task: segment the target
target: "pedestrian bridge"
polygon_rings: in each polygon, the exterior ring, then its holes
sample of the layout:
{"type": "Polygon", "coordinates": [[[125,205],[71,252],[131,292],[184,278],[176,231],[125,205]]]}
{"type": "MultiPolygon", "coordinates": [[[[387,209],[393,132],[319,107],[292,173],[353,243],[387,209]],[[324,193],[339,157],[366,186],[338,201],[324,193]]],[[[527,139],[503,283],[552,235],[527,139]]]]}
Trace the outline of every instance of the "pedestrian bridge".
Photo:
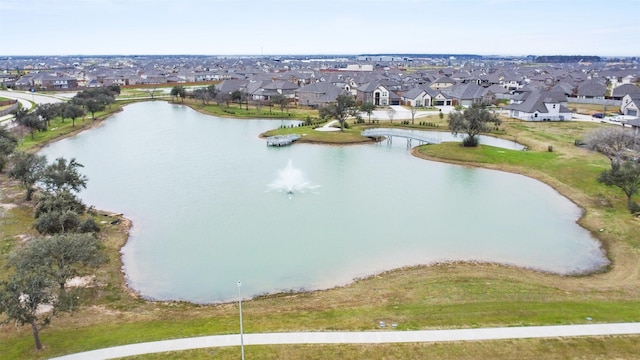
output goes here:
{"type": "Polygon", "coordinates": [[[362,136],[372,138],[378,138],[383,137],[387,138],[387,142],[391,143],[393,137],[401,137],[407,139],[407,147],[411,147],[412,140],[416,140],[420,142],[420,144],[441,144],[441,139],[433,135],[433,132],[428,132],[417,130],[398,129],[382,128],[370,128],[364,130],[361,134],[362,136]]]}

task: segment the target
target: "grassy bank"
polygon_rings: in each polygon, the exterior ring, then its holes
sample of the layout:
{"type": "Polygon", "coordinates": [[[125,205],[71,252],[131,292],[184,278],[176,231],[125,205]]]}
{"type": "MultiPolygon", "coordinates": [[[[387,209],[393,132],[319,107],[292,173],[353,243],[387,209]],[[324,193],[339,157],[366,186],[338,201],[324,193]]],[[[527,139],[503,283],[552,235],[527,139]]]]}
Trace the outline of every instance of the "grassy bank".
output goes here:
{"type": "MultiPolygon", "coordinates": [[[[274,295],[243,302],[244,329],[247,333],[285,331],[379,330],[378,321],[397,322],[399,330],[501,326],[576,324],[594,322],[640,321],[640,260],[639,243],[640,223],[626,212],[623,195],[594,181],[598,173],[609,165],[604,157],[575,146],[573,141],[600,124],[580,123],[532,123],[508,122],[501,131],[501,137],[511,138],[528,146],[530,151],[512,151],[482,146],[476,149],[464,149],[455,144],[428,145],[417,148],[414,153],[422,158],[511,171],[537,178],[553,186],[585,210],[581,223],[602,240],[613,263],[607,271],[587,276],[561,276],[487,263],[448,263],[400,269],[362,279],[347,286],[321,291],[274,295]]],[[[84,305],[75,315],[56,318],[41,334],[46,349],[39,353],[33,352],[33,340],[27,327],[0,326],[2,359],[42,358],[116,345],[164,339],[238,332],[237,304],[198,305],[176,302],[151,302],[140,299],[125,288],[118,249],[126,242],[130,224],[126,220],[117,225],[104,225],[103,237],[111,260],[96,275],[96,285],[84,292],[84,305]]],[[[247,347],[247,355],[256,358],[425,358],[539,358],[543,353],[547,358],[600,357],[633,358],[639,338],[622,336],[582,339],[547,339],[444,344],[271,346],[247,347]]],[[[29,205],[22,203],[20,188],[3,179],[2,202],[19,205],[2,212],[1,248],[4,255],[26,236],[33,235],[29,205]]],[[[306,134],[305,141],[333,143],[347,143],[359,138],[360,128],[353,127],[344,133],[319,133],[317,138],[308,138],[315,133],[309,128],[279,129],[271,134],[296,132],[306,134]]],[[[178,354],[145,356],[141,358],[237,358],[237,348],[182,352],[178,354]]],[[[203,107],[200,112],[214,111],[203,107]]]]}

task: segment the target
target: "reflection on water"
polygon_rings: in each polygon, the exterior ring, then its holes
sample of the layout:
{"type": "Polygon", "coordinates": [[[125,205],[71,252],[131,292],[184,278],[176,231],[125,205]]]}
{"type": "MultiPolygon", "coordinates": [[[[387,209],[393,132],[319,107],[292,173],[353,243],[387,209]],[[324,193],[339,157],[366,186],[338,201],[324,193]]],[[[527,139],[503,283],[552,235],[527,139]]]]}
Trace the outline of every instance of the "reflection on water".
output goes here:
{"type": "Polygon", "coordinates": [[[159,102],[131,104],[100,127],[57,143],[43,150],[48,157],[76,157],[90,181],[81,195],[85,202],[98,208],[124,213],[134,224],[129,241],[123,249],[124,267],[130,286],[148,298],[182,300],[202,303],[232,300],[237,294],[236,282],[241,279],[246,296],[292,289],[320,289],[346,283],[354,278],[403,266],[450,260],[477,260],[498,262],[560,273],[588,272],[608,263],[596,241],[575,222],[582,212],[575,205],[543,183],[518,175],[425,161],[411,156],[402,142],[344,147],[296,143],[289,147],[269,148],[257,134],[278,126],[281,121],[223,119],[200,114],[186,107],[159,102]],[[323,186],[315,191],[300,192],[289,198],[276,191],[265,191],[291,160],[292,170],[299,169],[307,186],[323,186]]]}

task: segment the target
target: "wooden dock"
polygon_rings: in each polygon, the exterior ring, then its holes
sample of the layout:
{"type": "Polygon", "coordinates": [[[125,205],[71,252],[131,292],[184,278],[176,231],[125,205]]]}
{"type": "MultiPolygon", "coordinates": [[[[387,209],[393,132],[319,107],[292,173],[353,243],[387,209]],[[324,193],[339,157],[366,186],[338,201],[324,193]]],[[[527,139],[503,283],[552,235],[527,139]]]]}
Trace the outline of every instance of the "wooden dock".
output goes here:
{"type": "Polygon", "coordinates": [[[288,135],[279,135],[268,137],[266,139],[268,147],[269,146],[278,146],[276,147],[286,146],[291,144],[296,141],[300,139],[301,136],[296,134],[292,134],[288,135]]]}

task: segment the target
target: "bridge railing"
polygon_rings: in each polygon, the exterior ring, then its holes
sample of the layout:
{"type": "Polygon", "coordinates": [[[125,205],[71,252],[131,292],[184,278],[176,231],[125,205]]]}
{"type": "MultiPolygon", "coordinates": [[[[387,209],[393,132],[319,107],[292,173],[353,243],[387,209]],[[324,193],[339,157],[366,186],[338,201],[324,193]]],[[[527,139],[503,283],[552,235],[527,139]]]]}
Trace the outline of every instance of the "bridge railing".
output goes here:
{"type": "Polygon", "coordinates": [[[365,137],[392,137],[394,136],[412,139],[432,144],[440,144],[442,140],[426,132],[418,130],[395,129],[385,128],[371,128],[362,131],[361,135],[365,137]]]}

